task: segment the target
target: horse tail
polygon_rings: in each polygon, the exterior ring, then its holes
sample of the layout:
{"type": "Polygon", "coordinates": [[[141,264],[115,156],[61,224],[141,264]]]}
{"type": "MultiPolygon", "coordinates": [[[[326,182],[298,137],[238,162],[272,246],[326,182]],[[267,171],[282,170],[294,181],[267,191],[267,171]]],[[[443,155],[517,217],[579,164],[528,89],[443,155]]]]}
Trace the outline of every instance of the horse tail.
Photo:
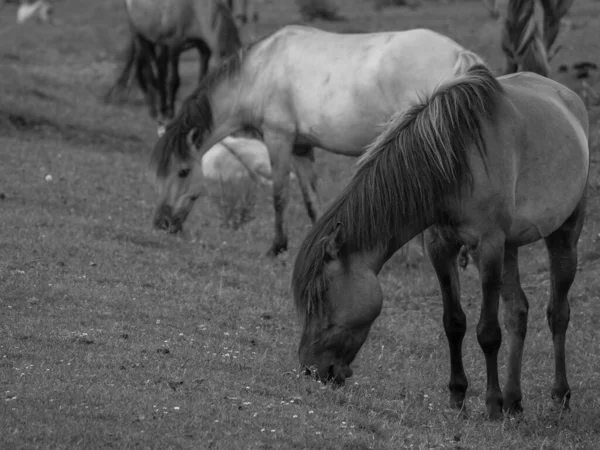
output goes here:
{"type": "Polygon", "coordinates": [[[540,29],[539,18],[542,13],[536,0],[509,0],[502,35],[502,47],[511,68],[506,70],[508,74],[520,70],[530,71],[545,76],[549,76],[550,68],[548,61],[547,49],[540,29]]]}
{"type": "Polygon", "coordinates": [[[472,67],[479,64],[482,65],[486,65],[482,58],[475,53],[468,50],[463,49],[458,52],[456,63],[453,68],[453,72],[454,76],[460,75],[468,71],[472,67]]]}
{"type": "Polygon", "coordinates": [[[555,42],[559,32],[561,20],[566,14],[573,4],[574,0],[540,0],[544,13],[544,25],[543,23],[544,41],[547,49],[549,52],[555,42]]]}
{"type": "Polygon", "coordinates": [[[117,100],[127,96],[132,88],[135,70],[140,63],[137,52],[138,52],[138,48],[136,44],[136,37],[132,31],[128,44],[123,53],[124,55],[125,62],[122,67],[121,72],[114,83],[104,96],[104,101],[109,103],[116,99],[117,100]]]}

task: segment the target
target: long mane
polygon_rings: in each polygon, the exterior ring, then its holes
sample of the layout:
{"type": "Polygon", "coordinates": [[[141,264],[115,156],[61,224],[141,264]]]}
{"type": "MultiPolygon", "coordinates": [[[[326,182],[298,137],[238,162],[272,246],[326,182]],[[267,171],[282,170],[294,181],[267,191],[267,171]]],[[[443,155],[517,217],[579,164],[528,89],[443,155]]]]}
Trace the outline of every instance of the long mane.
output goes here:
{"type": "Polygon", "coordinates": [[[213,127],[213,114],[209,96],[213,89],[221,83],[231,79],[239,74],[246,54],[253,45],[249,45],[230,55],[217,67],[210,71],[202,80],[195,91],[186,98],[176,116],[167,126],[165,132],[155,145],[150,158],[150,168],[155,170],[159,178],[165,177],[169,172],[172,155],[183,161],[189,161],[192,157],[187,141],[187,137],[190,131],[195,128],[199,130],[200,134],[212,131],[213,127]]]}
{"type": "Polygon", "coordinates": [[[339,221],[342,225],[343,241],[339,256],[343,261],[351,252],[372,250],[384,246],[402,234],[403,226],[408,221],[419,223],[435,218],[441,200],[449,195],[460,195],[464,186],[472,185],[472,175],[468,157],[474,146],[486,162],[486,146],[482,135],[483,123],[493,120],[503,89],[492,73],[484,65],[476,65],[464,74],[442,85],[430,96],[402,113],[394,115],[380,134],[357,162],[357,171],[345,189],[314,226],[301,245],[293,270],[292,285],[298,314],[306,320],[313,315],[322,316],[324,309],[328,282],[323,271],[326,261],[325,243],[339,221]]]}

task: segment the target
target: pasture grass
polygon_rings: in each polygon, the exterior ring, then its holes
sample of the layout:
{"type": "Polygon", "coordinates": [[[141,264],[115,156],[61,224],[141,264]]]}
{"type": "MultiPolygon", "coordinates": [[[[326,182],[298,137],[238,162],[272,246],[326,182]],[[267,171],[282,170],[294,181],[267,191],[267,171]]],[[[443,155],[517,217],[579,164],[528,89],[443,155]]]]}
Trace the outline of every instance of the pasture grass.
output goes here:
{"type": "MultiPolygon", "coordinates": [[[[182,236],[169,236],[150,228],[155,196],[146,176],[146,161],[156,131],[138,96],[125,106],[105,105],[100,99],[115,75],[117,51],[123,46],[127,28],[120,0],[93,3],[64,0],[56,5],[63,26],[12,25],[11,6],[2,10],[0,49],[0,208],[3,216],[0,231],[0,439],[1,449],[66,448],[170,448],[517,449],[596,449],[600,444],[600,306],[598,272],[600,267],[599,138],[598,109],[591,110],[593,155],[588,219],[581,239],[579,273],[571,294],[571,322],[568,334],[568,369],[572,391],[571,412],[556,411],[548,400],[553,371],[551,340],[544,316],[549,283],[545,250],[540,243],[521,250],[522,283],[531,305],[523,368],[524,416],[491,423],[484,418],[485,367],[475,334],[480,297],[476,272],[471,266],[462,274],[463,302],[469,326],[464,346],[465,366],[470,383],[466,419],[447,408],[448,356],[438,287],[431,267],[421,256],[410,265],[396,255],[379,274],[386,297],[384,309],[353,366],[355,374],[342,389],[325,386],[299,375],[296,354],[299,332],[290,295],[290,272],[297,249],[310,225],[295,183],[287,217],[290,230],[290,251],[273,261],[261,257],[272,239],[272,204],[267,188],[257,188],[252,220],[237,230],[223,226],[218,205],[207,196],[200,199],[182,236]]],[[[349,32],[427,26],[443,32],[481,53],[495,70],[502,66],[496,25],[480,2],[424,3],[417,9],[391,8],[376,13],[370,1],[351,0],[339,8],[348,21],[336,23],[316,22],[317,26],[349,32]]],[[[552,66],[584,59],[598,61],[598,3],[581,0],[574,5],[563,50],[552,66]]],[[[320,189],[327,201],[333,199],[350,176],[352,160],[319,152],[320,189]]],[[[267,2],[260,26],[264,34],[299,18],[294,1],[267,2]]],[[[186,93],[193,89],[195,64],[190,55],[183,66],[186,93]]],[[[505,372],[503,349],[500,358],[502,380],[505,372]]]]}

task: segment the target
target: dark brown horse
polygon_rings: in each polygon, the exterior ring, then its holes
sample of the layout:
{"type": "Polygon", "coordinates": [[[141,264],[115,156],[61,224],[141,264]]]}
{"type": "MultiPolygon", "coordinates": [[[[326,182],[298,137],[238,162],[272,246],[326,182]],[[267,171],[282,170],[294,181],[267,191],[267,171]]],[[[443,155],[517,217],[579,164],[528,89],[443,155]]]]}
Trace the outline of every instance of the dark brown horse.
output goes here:
{"type": "Polygon", "coordinates": [[[358,169],[348,186],[309,232],[300,249],[294,267],[292,285],[296,306],[304,322],[299,349],[300,363],[322,379],[340,383],[353,374],[350,365],[366,339],[371,326],[381,311],[383,296],[377,275],[385,261],[409,240],[428,228],[427,249],[442,291],[444,326],[450,349],[450,398],[452,407],[463,408],[468,384],[462,361],[462,344],[467,322],[461,307],[457,257],[462,242],[469,246],[479,268],[483,296],[476,336],[486,359],[487,379],[486,404],[490,418],[502,417],[502,410],[517,412],[521,410],[521,368],[524,342],[527,328],[528,302],[519,282],[518,248],[544,238],[550,259],[551,296],[546,310],[554,347],[555,377],[551,396],[566,407],[570,396],[565,360],[565,343],[570,311],[567,295],[577,271],[577,244],[583,224],[589,163],[587,111],[578,95],[558,83],[530,72],[496,78],[482,65],[439,87],[431,97],[393,118],[358,163],[358,169]],[[504,301],[508,351],[506,382],[503,395],[499,386],[497,356],[502,341],[498,316],[500,295],[504,301]]]}
{"type": "Polygon", "coordinates": [[[129,87],[134,74],[147,102],[150,116],[159,123],[159,135],[164,126],[174,115],[176,96],[180,85],[179,60],[181,53],[194,47],[200,55],[200,80],[207,73],[212,55],[216,65],[223,58],[237,51],[242,45],[237,27],[228,6],[219,0],[126,0],[127,8],[131,30],[130,40],[126,52],[126,62],[118,78],[106,95],[107,101],[118,95],[129,87]]]}

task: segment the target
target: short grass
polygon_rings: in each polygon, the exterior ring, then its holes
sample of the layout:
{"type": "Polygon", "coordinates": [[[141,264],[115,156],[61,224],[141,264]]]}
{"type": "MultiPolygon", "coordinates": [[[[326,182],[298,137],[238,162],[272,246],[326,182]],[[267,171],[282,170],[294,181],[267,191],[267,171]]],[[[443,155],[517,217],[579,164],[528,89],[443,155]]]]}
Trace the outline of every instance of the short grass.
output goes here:
{"type": "MultiPolygon", "coordinates": [[[[600,306],[598,272],[600,264],[599,125],[597,110],[591,110],[593,160],[588,218],[581,241],[580,272],[571,293],[572,314],[567,347],[573,411],[563,414],[550,408],[549,391],[552,380],[552,349],[544,312],[548,291],[547,257],[541,243],[522,250],[523,285],[531,304],[523,377],[525,415],[521,420],[485,421],[484,410],[485,369],[474,331],[480,300],[476,271],[470,267],[462,276],[464,305],[470,322],[465,344],[465,364],[471,385],[467,402],[470,414],[466,421],[447,408],[448,357],[437,284],[429,263],[417,257],[411,266],[394,257],[379,275],[386,295],[385,307],[354,365],[355,375],[344,388],[335,389],[299,376],[296,354],[299,332],[290,296],[290,270],[299,244],[310,225],[295,187],[289,211],[290,252],[273,261],[261,257],[272,237],[271,200],[267,188],[257,188],[255,219],[237,230],[222,226],[222,212],[210,196],[200,199],[183,236],[168,236],[150,228],[155,195],[146,177],[146,159],[154,140],[154,128],[138,96],[127,106],[107,106],[99,99],[114,77],[117,51],[123,47],[127,29],[121,1],[85,2],[65,0],[55,4],[62,26],[13,25],[13,6],[4,9],[0,18],[0,211],[0,449],[67,448],[309,448],[594,449],[600,447],[600,306]]],[[[423,3],[417,9],[395,8],[375,12],[370,1],[339,2],[343,23],[314,22],[316,26],[345,31],[389,30],[425,26],[442,31],[482,54],[496,70],[503,65],[498,43],[498,28],[480,2],[423,3]]],[[[552,66],[584,59],[598,62],[600,13],[597,1],[577,0],[564,39],[565,47],[552,66]]],[[[321,153],[318,157],[322,191],[330,201],[350,177],[352,160],[321,153]]],[[[264,2],[259,31],[263,34],[300,19],[292,0],[264,2]]],[[[193,88],[195,65],[191,54],[184,65],[186,92],[193,88]]]]}

